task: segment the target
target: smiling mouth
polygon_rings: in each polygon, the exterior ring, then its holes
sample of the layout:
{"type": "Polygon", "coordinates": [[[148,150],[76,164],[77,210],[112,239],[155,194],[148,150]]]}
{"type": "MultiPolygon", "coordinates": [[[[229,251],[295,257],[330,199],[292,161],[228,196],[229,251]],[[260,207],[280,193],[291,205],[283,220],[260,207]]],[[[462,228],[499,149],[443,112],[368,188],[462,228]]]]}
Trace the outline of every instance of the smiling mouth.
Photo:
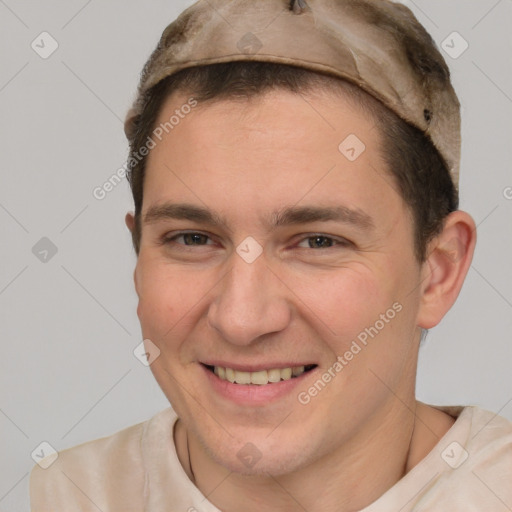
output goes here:
{"type": "Polygon", "coordinates": [[[250,372],[235,370],[231,368],[227,368],[203,364],[203,366],[216,375],[220,380],[227,381],[234,384],[247,385],[265,385],[289,380],[300,376],[316,368],[317,364],[312,364],[304,366],[291,367],[278,369],[273,369],[250,372]]]}

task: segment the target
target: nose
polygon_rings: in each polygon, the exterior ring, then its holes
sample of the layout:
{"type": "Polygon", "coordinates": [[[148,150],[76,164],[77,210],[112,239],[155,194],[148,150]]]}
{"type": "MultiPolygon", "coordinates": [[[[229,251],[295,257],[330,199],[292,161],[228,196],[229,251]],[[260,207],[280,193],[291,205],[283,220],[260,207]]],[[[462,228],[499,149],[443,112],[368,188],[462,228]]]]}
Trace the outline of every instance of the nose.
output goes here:
{"type": "Polygon", "coordinates": [[[216,330],[228,342],[238,345],[249,345],[265,335],[282,331],[288,326],[291,318],[290,304],[286,296],[286,288],[276,274],[267,264],[263,254],[255,262],[247,263],[238,254],[234,253],[232,257],[231,270],[219,284],[217,294],[210,303],[207,316],[209,325],[216,330]]]}

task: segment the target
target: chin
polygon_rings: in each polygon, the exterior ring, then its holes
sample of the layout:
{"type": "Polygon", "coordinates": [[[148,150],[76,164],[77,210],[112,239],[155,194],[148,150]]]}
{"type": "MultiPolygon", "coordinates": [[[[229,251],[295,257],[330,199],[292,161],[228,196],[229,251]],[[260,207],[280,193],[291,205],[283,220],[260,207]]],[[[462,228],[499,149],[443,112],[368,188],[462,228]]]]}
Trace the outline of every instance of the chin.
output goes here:
{"type": "Polygon", "coordinates": [[[206,452],[216,463],[237,474],[249,476],[281,476],[299,470],[313,462],[315,451],[309,435],[309,441],[298,439],[294,442],[289,441],[293,436],[278,437],[270,439],[267,432],[241,435],[232,438],[227,434],[213,440],[209,435],[207,440],[200,433],[196,432],[200,442],[206,452]]]}

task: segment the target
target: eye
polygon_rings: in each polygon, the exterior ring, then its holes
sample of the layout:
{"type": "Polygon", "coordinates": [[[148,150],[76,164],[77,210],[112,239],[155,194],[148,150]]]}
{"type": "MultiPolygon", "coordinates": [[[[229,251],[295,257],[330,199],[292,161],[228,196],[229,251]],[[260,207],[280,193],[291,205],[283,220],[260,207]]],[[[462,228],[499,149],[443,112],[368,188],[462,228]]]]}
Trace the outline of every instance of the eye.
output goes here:
{"type": "Polygon", "coordinates": [[[336,239],[332,237],[326,235],[318,234],[314,234],[302,239],[298,245],[298,247],[302,248],[317,249],[327,249],[336,246],[349,246],[349,241],[342,239],[336,239]]]}
{"type": "Polygon", "coordinates": [[[202,233],[198,232],[182,232],[172,236],[168,236],[164,237],[163,242],[165,244],[170,244],[175,243],[180,245],[189,246],[198,246],[211,245],[213,242],[210,237],[202,233]]]}

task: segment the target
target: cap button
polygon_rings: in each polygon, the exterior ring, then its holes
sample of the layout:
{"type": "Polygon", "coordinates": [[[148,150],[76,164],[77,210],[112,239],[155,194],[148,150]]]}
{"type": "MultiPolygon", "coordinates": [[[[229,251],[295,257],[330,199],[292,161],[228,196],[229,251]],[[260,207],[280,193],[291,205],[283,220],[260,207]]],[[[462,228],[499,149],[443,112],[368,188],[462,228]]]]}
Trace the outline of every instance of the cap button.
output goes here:
{"type": "Polygon", "coordinates": [[[307,0],[291,0],[290,6],[290,10],[294,12],[296,14],[301,14],[305,11],[309,9],[309,7],[306,1],[307,0]]]}

